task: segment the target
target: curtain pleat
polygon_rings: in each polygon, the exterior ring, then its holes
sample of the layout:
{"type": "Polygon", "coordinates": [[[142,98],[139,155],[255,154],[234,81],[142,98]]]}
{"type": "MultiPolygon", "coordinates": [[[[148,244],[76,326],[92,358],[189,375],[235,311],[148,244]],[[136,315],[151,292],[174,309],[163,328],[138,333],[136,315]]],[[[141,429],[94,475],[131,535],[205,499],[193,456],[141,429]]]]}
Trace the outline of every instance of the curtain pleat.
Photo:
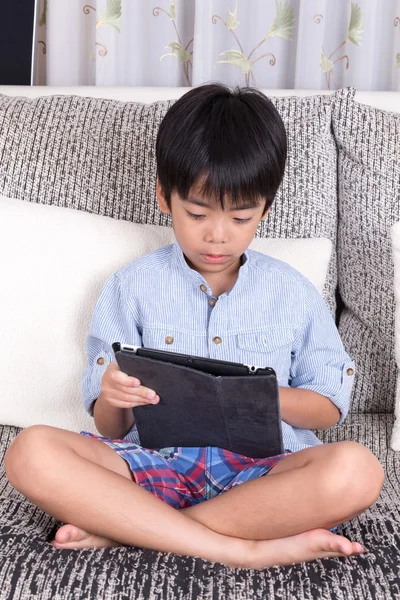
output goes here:
{"type": "Polygon", "coordinates": [[[91,0],[38,0],[35,49],[36,56],[33,85],[170,86],[193,86],[212,81],[220,81],[232,86],[249,86],[270,89],[336,89],[351,85],[360,90],[400,90],[400,0],[361,0],[355,3],[348,0],[91,0]]]}

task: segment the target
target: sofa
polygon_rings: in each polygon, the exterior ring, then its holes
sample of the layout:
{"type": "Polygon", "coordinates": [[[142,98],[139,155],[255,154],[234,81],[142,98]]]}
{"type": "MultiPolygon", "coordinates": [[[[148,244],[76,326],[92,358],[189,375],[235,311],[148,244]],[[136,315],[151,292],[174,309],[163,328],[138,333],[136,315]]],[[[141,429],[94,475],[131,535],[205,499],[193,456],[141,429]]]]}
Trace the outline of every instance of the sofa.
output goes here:
{"type": "MultiPolygon", "coordinates": [[[[350,411],[344,423],[316,433],[324,443],[353,439],[365,445],[377,456],[385,470],[385,483],[378,502],[358,517],[338,527],[338,533],[366,546],[366,554],[347,558],[327,558],[295,565],[261,570],[235,569],[197,557],[187,557],[133,547],[60,550],[49,545],[61,523],[35,506],[9,484],[3,467],[5,451],[23,428],[40,423],[77,431],[96,431],[92,417],[83,410],[80,376],[86,365],[85,337],[95,303],[108,275],[130,261],[173,240],[170,217],[158,211],[155,196],[155,140],[159,124],[168,107],[189,88],[0,87],[0,305],[1,357],[0,436],[0,599],[226,599],[372,599],[400,597],[400,449],[396,436],[396,417],[400,417],[398,374],[400,353],[395,350],[400,298],[395,295],[395,266],[391,235],[400,219],[400,92],[360,92],[351,86],[334,91],[306,90],[262,90],[271,98],[283,118],[288,133],[288,159],[284,177],[268,219],[258,227],[253,247],[290,263],[310,279],[322,295],[337,326],[346,350],[356,364],[350,411]]],[[[99,378],[107,365],[99,364],[99,378]]]]}

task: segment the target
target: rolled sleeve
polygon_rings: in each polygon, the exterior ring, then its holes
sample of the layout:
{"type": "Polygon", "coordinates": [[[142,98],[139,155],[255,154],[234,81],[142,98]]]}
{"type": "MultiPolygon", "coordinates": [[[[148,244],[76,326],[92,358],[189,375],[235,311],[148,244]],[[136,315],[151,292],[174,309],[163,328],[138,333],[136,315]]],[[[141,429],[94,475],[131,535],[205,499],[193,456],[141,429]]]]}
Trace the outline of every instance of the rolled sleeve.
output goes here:
{"type": "MultiPolygon", "coordinates": [[[[107,350],[106,344],[105,343],[102,351],[101,351],[94,357],[93,361],[89,359],[89,365],[84,371],[83,375],[82,390],[84,407],[91,417],[93,415],[94,403],[101,394],[101,382],[108,365],[114,360],[107,350]]],[[[99,340],[90,339],[88,335],[87,344],[88,357],[92,355],[94,346],[98,345],[99,340]]]]}
{"type": "Polygon", "coordinates": [[[118,342],[136,345],[141,345],[141,340],[134,314],[128,309],[121,290],[121,283],[116,273],[107,280],[95,306],[86,343],[87,350],[88,364],[82,375],[82,392],[84,408],[92,417],[94,403],[101,393],[101,386],[102,378],[109,364],[116,359],[112,347],[112,343],[118,342]]]}
{"type": "Polygon", "coordinates": [[[346,352],[331,314],[322,297],[311,283],[305,287],[304,313],[305,311],[303,325],[297,336],[293,347],[289,383],[290,387],[308,389],[328,398],[336,405],[340,412],[339,424],[344,421],[349,411],[351,394],[356,370],[354,362],[346,352]]]}

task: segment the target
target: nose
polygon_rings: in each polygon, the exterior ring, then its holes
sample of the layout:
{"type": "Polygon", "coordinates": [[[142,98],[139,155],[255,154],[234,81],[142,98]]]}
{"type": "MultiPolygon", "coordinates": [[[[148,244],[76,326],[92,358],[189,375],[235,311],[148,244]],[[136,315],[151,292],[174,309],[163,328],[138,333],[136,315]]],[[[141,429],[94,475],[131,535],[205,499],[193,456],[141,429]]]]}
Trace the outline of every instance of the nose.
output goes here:
{"type": "Polygon", "coordinates": [[[205,237],[205,241],[209,243],[218,244],[227,243],[228,234],[226,224],[224,219],[210,219],[205,237]]]}

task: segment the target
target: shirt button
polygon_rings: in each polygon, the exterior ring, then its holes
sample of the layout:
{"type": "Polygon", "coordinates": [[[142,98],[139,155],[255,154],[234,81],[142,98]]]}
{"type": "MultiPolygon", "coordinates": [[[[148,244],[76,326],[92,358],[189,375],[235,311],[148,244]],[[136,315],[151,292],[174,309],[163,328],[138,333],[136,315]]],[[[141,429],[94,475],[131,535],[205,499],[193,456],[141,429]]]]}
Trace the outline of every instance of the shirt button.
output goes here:
{"type": "Polygon", "coordinates": [[[102,365],[104,364],[104,359],[105,358],[101,357],[97,359],[97,364],[102,365]]]}
{"type": "Polygon", "coordinates": [[[348,368],[346,372],[348,376],[352,376],[354,374],[354,370],[352,368],[348,368]]]}
{"type": "Polygon", "coordinates": [[[221,339],[221,338],[217,336],[213,338],[214,343],[216,344],[220,344],[222,340],[221,339]]]}
{"type": "Polygon", "coordinates": [[[201,283],[200,288],[202,292],[206,292],[207,291],[207,287],[203,284],[202,285],[201,283]]]}
{"type": "Polygon", "coordinates": [[[168,336],[165,338],[165,342],[168,344],[172,344],[174,340],[175,339],[171,336],[168,336]]]}
{"type": "Polygon", "coordinates": [[[216,303],[216,300],[212,299],[209,300],[209,305],[212,307],[214,307],[216,303]]]}

